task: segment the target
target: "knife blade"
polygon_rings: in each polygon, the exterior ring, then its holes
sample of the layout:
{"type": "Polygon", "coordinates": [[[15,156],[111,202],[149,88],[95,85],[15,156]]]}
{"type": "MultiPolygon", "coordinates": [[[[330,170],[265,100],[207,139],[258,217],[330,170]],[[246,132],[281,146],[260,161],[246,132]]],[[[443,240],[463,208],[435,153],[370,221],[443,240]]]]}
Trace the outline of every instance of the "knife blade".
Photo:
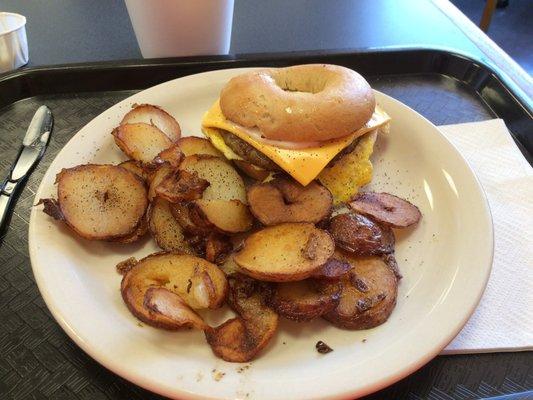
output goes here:
{"type": "Polygon", "coordinates": [[[7,177],[0,186],[0,232],[3,231],[7,222],[7,217],[17,193],[25,180],[33,168],[43,156],[49,141],[53,126],[53,116],[50,109],[47,106],[43,105],[38,108],[31,121],[22,142],[20,149],[7,177]]]}

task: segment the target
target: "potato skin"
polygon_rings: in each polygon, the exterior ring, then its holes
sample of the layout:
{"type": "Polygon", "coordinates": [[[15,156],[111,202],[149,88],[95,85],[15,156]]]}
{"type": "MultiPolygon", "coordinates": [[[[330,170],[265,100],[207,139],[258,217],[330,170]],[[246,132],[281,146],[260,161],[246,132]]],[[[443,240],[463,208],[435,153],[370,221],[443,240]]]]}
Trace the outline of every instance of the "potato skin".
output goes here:
{"type": "Polygon", "coordinates": [[[181,252],[189,254],[194,254],[194,250],[186,240],[182,228],[175,219],[170,210],[170,203],[166,200],[156,196],[151,203],[148,209],[147,215],[149,231],[159,247],[166,251],[172,251],[181,252]]]}
{"type": "Polygon", "coordinates": [[[382,324],[388,319],[396,304],[398,281],[394,273],[381,257],[356,258],[350,255],[345,256],[352,263],[353,269],[339,281],[342,287],[339,304],[334,309],[327,313],[323,317],[337,327],[354,330],[369,329],[382,324]]]}
{"type": "Polygon", "coordinates": [[[131,235],[114,239],[111,239],[110,241],[118,243],[126,244],[136,242],[136,241],[141,239],[148,231],[148,222],[147,215],[149,214],[145,214],[145,217],[140,221],[138,226],[137,228],[131,235]]]}
{"type": "Polygon", "coordinates": [[[395,240],[392,230],[388,227],[380,225],[368,217],[359,214],[351,213],[341,214],[337,215],[330,220],[329,232],[331,233],[336,245],[346,251],[358,256],[368,256],[385,254],[393,252],[394,248],[395,240]]]}
{"type": "Polygon", "coordinates": [[[169,320],[174,323],[176,328],[193,328],[203,330],[207,329],[208,325],[203,321],[202,317],[189,307],[180,296],[163,287],[151,286],[146,292],[144,298],[143,306],[150,311],[152,316],[156,315],[163,319],[169,320]]]}
{"type": "Polygon", "coordinates": [[[217,327],[205,330],[205,337],[213,352],[216,356],[228,362],[244,363],[252,360],[256,353],[255,348],[257,348],[254,338],[248,335],[244,321],[240,318],[233,318],[225,322],[217,327]]]}
{"type": "Polygon", "coordinates": [[[323,317],[337,327],[352,330],[361,330],[370,329],[380,325],[386,322],[396,305],[396,296],[393,302],[387,302],[385,307],[381,308],[378,312],[369,312],[366,314],[360,314],[357,316],[347,316],[336,313],[335,310],[328,312],[323,317]]]}
{"type": "Polygon", "coordinates": [[[163,178],[159,184],[155,188],[156,196],[163,198],[171,203],[187,202],[201,198],[204,191],[209,185],[207,181],[198,177],[198,176],[195,172],[191,173],[183,170],[173,170],[163,178]]]}
{"type": "Polygon", "coordinates": [[[340,299],[341,285],[337,284],[324,284],[313,279],[307,279],[302,281],[272,284],[267,301],[268,304],[280,315],[288,319],[300,322],[310,321],[327,313],[336,307],[340,299]]]}
{"type": "Polygon", "coordinates": [[[141,162],[131,159],[129,159],[117,165],[117,166],[125,169],[131,172],[132,172],[141,178],[142,178],[145,183],[147,183],[150,179],[150,172],[148,169],[144,168],[141,162]]]}
{"type": "Polygon", "coordinates": [[[206,339],[216,356],[230,362],[247,362],[253,359],[270,341],[276,332],[278,325],[278,315],[269,307],[265,304],[266,284],[252,279],[241,274],[236,273],[228,277],[229,289],[227,303],[239,316],[229,320],[217,327],[204,330],[206,339]]]}
{"type": "Polygon", "coordinates": [[[185,233],[189,235],[197,235],[206,236],[210,234],[212,230],[204,224],[198,226],[195,221],[199,221],[203,223],[203,221],[199,215],[195,215],[196,210],[194,204],[188,203],[177,203],[175,204],[169,204],[170,209],[173,216],[181,227],[182,227],[185,233]]]}
{"type": "Polygon", "coordinates": [[[338,280],[342,276],[352,269],[352,265],[347,262],[340,259],[335,258],[333,255],[329,260],[312,274],[312,278],[324,280],[338,280]]]}

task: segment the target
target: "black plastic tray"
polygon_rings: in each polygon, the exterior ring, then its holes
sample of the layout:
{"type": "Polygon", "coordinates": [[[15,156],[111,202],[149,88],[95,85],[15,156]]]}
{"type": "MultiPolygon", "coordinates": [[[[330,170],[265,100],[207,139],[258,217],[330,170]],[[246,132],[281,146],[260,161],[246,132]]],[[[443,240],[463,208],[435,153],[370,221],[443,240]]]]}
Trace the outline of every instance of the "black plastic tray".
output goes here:
{"type": "Polygon", "coordinates": [[[24,98],[43,95],[143,89],[175,78],[206,71],[218,69],[260,66],[283,66],[301,63],[333,63],[355,69],[371,80],[377,89],[381,88],[380,81],[396,75],[428,75],[454,81],[446,84],[459,86],[475,95],[477,102],[483,104],[486,111],[491,117],[502,118],[527,159],[531,161],[533,152],[533,101],[514,90],[514,83],[503,78],[503,74],[480,62],[462,55],[441,50],[405,49],[350,53],[312,52],[203,57],[141,61],[129,61],[72,65],[28,69],[0,77],[0,108],[24,98]]]}
{"type": "MultiPolygon", "coordinates": [[[[357,70],[366,76],[373,87],[404,102],[438,125],[482,120],[498,117],[504,119],[525,156],[531,161],[533,150],[532,103],[513,91],[513,83],[502,80],[497,72],[479,62],[460,55],[438,50],[396,50],[356,53],[301,53],[269,55],[256,55],[118,62],[24,69],[0,78],[0,177],[4,176],[16,154],[27,125],[37,106],[45,102],[55,115],[55,126],[50,145],[43,159],[33,172],[17,202],[8,230],[0,240],[0,398],[13,399],[45,398],[86,399],[136,399],[159,398],[109,372],[91,359],[72,342],[51,317],[34,282],[28,255],[27,235],[29,216],[35,192],[47,168],[62,146],[87,122],[112,105],[141,89],[178,77],[215,69],[268,65],[277,66],[311,62],[340,64],[357,70]]],[[[472,355],[440,356],[414,374],[369,398],[398,398],[461,399],[487,397],[533,390],[533,352],[472,355]]]]}

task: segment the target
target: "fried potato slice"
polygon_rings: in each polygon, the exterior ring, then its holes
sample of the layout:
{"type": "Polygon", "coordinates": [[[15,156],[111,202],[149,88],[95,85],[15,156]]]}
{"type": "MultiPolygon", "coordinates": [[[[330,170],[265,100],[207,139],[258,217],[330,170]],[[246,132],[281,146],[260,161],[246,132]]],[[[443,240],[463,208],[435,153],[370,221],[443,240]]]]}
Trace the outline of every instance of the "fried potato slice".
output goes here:
{"type": "Polygon", "coordinates": [[[167,326],[173,326],[177,329],[182,328],[193,328],[201,330],[207,329],[208,326],[199,315],[190,308],[180,296],[165,288],[161,287],[149,287],[145,294],[144,301],[144,307],[149,311],[167,326]]]}
{"type": "Polygon", "coordinates": [[[349,204],[353,210],[361,214],[371,217],[382,224],[398,228],[404,228],[417,223],[421,217],[420,211],[416,206],[409,202],[394,195],[386,193],[364,192],[355,197],[349,204]]]}
{"type": "Polygon", "coordinates": [[[114,240],[131,236],[137,233],[148,206],[147,193],[144,183],[137,175],[121,167],[110,165],[87,164],[62,170],[55,178],[58,185],[58,198],[57,202],[50,200],[44,211],[53,217],[64,221],[72,230],[80,236],[90,240],[114,240]],[[51,207],[53,202],[56,207],[51,207]]]}
{"type": "Polygon", "coordinates": [[[177,141],[181,135],[181,130],[178,122],[169,114],[161,108],[157,106],[148,104],[142,104],[138,105],[134,105],[133,109],[128,112],[123,118],[120,124],[121,125],[127,124],[142,123],[153,125],[161,131],[173,142],[177,141]]]}
{"type": "Polygon", "coordinates": [[[150,180],[151,176],[150,171],[144,168],[140,162],[135,160],[127,160],[117,165],[120,167],[124,168],[142,178],[144,182],[148,182],[150,180]]]}
{"type": "Polygon", "coordinates": [[[337,246],[356,255],[362,256],[379,255],[393,252],[395,240],[392,230],[388,227],[379,225],[372,220],[362,215],[354,213],[338,214],[330,220],[329,230],[337,246]]]}
{"type": "Polygon", "coordinates": [[[278,314],[286,318],[300,322],[307,321],[317,318],[329,312],[335,308],[340,301],[341,285],[337,284],[323,284],[322,282],[311,279],[306,279],[301,281],[279,283],[273,284],[267,302],[278,314]]]}
{"type": "Polygon", "coordinates": [[[173,144],[172,146],[162,151],[156,156],[152,162],[156,166],[164,163],[168,163],[172,168],[178,168],[181,162],[184,157],[184,155],[180,148],[177,144],[173,144]]]}
{"type": "Polygon", "coordinates": [[[239,316],[229,320],[217,327],[205,330],[205,336],[215,355],[229,362],[247,362],[251,360],[270,342],[278,327],[278,315],[265,304],[264,297],[265,290],[263,284],[236,273],[228,278],[230,288],[228,298],[228,304],[239,316]]]}
{"type": "Polygon", "coordinates": [[[214,228],[220,232],[230,234],[249,231],[252,227],[253,223],[253,218],[247,206],[238,200],[211,200],[199,199],[191,203],[195,209],[195,213],[193,213],[193,220],[197,225],[214,228]],[[200,218],[200,221],[194,219],[194,217],[200,218]]]}
{"type": "Polygon", "coordinates": [[[331,213],[333,199],[331,194],[328,189],[316,182],[312,182],[305,187],[289,178],[278,177],[266,183],[256,184],[252,186],[248,189],[247,196],[251,211],[258,220],[265,225],[274,225],[286,222],[305,222],[316,223],[328,217],[331,213]]]}
{"type": "Polygon", "coordinates": [[[203,191],[210,185],[208,181],[198,177],[197,172],[189,172],[185,170],[176,170],[171,172],[161,179],[160,183],[155,188],[156,195],[163,198],[172,203],[186,202],[202,198],[203,191]]]}
{"type": "Polygon", "coordinates": [[[240,273],[240,269],[238,265],[235,263],[234,258],[234,253],[230,253],[227,257],[225,261],[220,265],[219,266],[227,276],[237,273],[240,273]]]}
{"type": "Polygon", "coordinates": [[[333,254],[335,245],[332,238],[327,232],[317,228],[311,223],[286,223],[268,227],[252,234],[245,239],[243,248],[235,254],[234,260],[240,268],[243,273],[259,280],[278,282],[302,280],[310,276],[325,263],[333,254]]]}
{"type": "Polygon", "coordinates": [[[341,279],[342,290],[339,303],[334,309],[324,315],[324,318],[339,327],[349,329],[369,329],[384,323],[392,312],[396,304],[398,281],[392,269],[385,263],[381,257],[370,257],[360,258],[344,253],[344,259],[352,264],[353,269],[341,279]]]}
{"type": "Polygon", "coordinates": [[[347,262],[339,259],[334,256],[323,264],[320,268],[313,272],[312,277],[318,279],[336,280],[352,269],[352,265],[347,262]]]}
{"type": "Polygon", "coordinates": [[[397,261],[395,257],[394,252],[390,253],[388,253],[381,256],[383,260],[389,267],[393,272],[398,280],[402,279],[403,277],[399,268],[397,261]]]}
{"type": "Polygon", "coordinates": [[[189,156],[198,154],[202,154],[209,155],[217,157],[222,157],[222,153],[221,153],[212,145],[210,141],[204,138],[191,136],[187,137],[184,137],[178,140],[177,144],[185,156],[189,156]]]}
{"type": "Polygon", "coordinates": [[[169,164],[162,164],[154,171],[149,182],[148,199],[151,201],[156,197],[157,193],[157,189],[161,183],[164,179],[175,171],[169,164]]]}
{"type": "Polygon", "coordinates": [[[247,331],[245,321],[240,318],[233,318],[214,328],[205,330],[205,337],[213,352],[218,357],[229,362],[247,362],[253,359],[256,353],[255,349],[259,347],[258,340],[247,331]]]}
{"type": "Polygon", "coordinates": [[[192,235],[206,236],[213,230],[203,224],[199,226],[193,221],[196,221],[201,220],[201,217],[194,215],[194,220],[190,216],[195,213],[194,209],[194,205],[190,203],[170,203],[171,212],[174,217],[179,224],[183,229],[185,233],[192,235]]]}
{"type": "Polygon", "coordinates": [[[183,229],[178,223],[171,212],[169,203],[164,199],[157,197],[152,202],[148,210],[148,222],[149,229],[157,244],[162,249],[168,251],[177,251],[189,254],[194,254],[194,251],[184,237],[183,229]]]}
{"type": "Polygon", "coordinates": [[[362,136],[353,150],[343,156],[335,163],[331,166],[327,167],[319,174],[318,179],[322,185],[329,189],[333,196],[335,205],[348,201],[355,196],[360,188],[371,182],[373,171],[373,167],[370,159],[377,136],[377,129],[362,136]]]}
{"type": "Polygon", "coordinates": [[[193,309],[218,308],[223,304],[228,288],[227,280],[223,272],[215,265],[203,259],[190,255],[166,252],[149,255],[132,266],[131,259],[128,263],[130,269],[124,274],[121,285],[121,292],[123,299],[131,313],[142,321],[153,326],[174,330],[177,326],[166,317],[154,312],[145,306],[145,298],[147,290],[152,287],[162,287],[181,297],[186,304],[193,309]]]}
{"type": "Polygon", "coordinates": [[[148,224],[147,215],[145,215],[141,220],[136,230],[130,235],[114,239],[111,239],[111,241],[119,243],[127,244],[128,243],[132,243],[140,239],[147,233],[148,229],[148,224]]]}
{"type": "Polygon", "coordinates": [[[160,153],[172,145],[172,141],[161,131],[156,127],[152,125],[144,123],[127,123],[119,126],[112,131],[115,142],[120,149],[130,158],[148,164],[160,153]]]}
{"type": "Polygon", "coordinates": [[[219,265],[224,263],[232,250],[232,245],[228,238],[222,235],[216,233],[212,233],[208,235],[205,241],[205,258],[209,261],[219,265]]]}
{"type": "Polygon", "coordinates": [[[204,192],[202,198],[205,200],[231,200],[235,199],[240,201],[244,204],[247,204],[245,185],[242,179],[235,169],[226,161],[217,157],[206,155],[193,155],[185,158],[180,165],[180,170],[185,170],[191,173],[196,172],[200,178],[208,181],[210,185],[204,192]]]}

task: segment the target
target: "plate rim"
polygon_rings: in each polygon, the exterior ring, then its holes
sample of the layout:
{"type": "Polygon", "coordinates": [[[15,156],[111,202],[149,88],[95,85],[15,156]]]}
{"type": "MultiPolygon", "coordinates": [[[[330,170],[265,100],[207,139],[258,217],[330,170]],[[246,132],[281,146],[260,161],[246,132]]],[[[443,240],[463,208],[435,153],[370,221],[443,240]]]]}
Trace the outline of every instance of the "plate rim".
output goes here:
{"type": "MultiPolygon", "coordinates": [[[[479,282],[481,287],[469,308],[448,335],[433,346],[433,351],[429,351],[422,357],[408,363],[401,369],[382,376],[370,384],[334,393],[316,396],[311,398],[321,399],[344,398],[351,396],[364,396],[384,388],[408,376],[426,364],[440,353],[458,334],[475,311],[486,289],[492,268],[494,255],[494,230],[492,214],[486,193],[471,165],[462,155],[454,144],[433,123],[416,111],[402,102],[390,96],[376,90],[374,91],[379,94],[407,109],[415,116],[433,127],[463,163],[473,179],[475,187],[479,193],[483,211],[484,220],[489,228],[485,235],[488,240],[487,257],[487,264],[484,269],[485,275],[479,282]]],[[[186,399],[206,399],[205,395],[189,392],[180,388],[179,384],[174,386],[155,384],[151,380],[132,372],[113,360],[96,351],[76,333],[53,303],[52,297],[43,280],[36,262],[38,249],[34,242],[36,223],[35,215],[39,212],[36,207],[32,207],[29,226],[28,243],[32,271],[40,293],[49,311],[66,334],[90,357],[104,367],[132,383],[150,391],[172,398],[178,397],[186,399]]],[[[83,128],[90,124],[112,108],[128,102],[133,97],[175,81],[188,78],[202,76],[224,72],[232,72],[258,69],[256,68],[226,68],[186,76],[170,80],[150,87],[131,95],[103,111],[88,122],[77,131],[56,155],[45,173],[35,194],[35,198],[41,195],[45,187],[44,183],[52,172],[53,166],[59,160],[66,147],[73,141],[83,128]]],[[[214,399],[219,399],[222,397],[208,397],[214,399]]]]}

